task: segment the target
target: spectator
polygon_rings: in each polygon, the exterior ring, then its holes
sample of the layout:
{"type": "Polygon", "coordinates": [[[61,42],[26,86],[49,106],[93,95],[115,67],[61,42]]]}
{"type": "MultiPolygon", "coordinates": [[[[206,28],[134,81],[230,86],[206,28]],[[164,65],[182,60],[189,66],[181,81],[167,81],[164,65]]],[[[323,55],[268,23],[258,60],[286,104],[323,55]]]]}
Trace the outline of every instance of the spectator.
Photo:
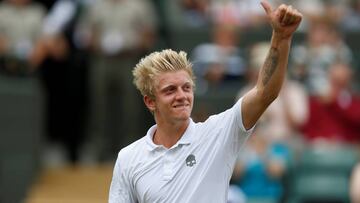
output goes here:
{"type": "Polygon", "coordinates": [[[325,11],[324,16],[327,18],[336,25],[339,25],[344,17],[344,16],[349,9],[350,5],[349,0],[345,0],[341,2],[339,1],[330,1],[324,0],[325,11]]]}
{"type": "Polygon", "coordinates": [[[48,14],[45,19],[43,26],[43,38],[37,43],[36,52],[36,57],[33,63],[41,67],[41,77],[46,95],[47,105],[46,133],[47,135],[44,161],[46,165],[62,164],[69,161],[73,164],[77,163],[80,158],[80,149],[84,138],[86,99],[87,88],[86,85],[87,63],[84,56],[75,45],[74,40],[74,30],[78,15],[83,2],[80,0],[58,0],[50,9],[48,14]]]}
{"type": "Polygon", "coordinates": [[[325,19],[321,19],[312,21],[307,36],[306,41],[300,45],[295,46],[291,55],[292,69],[292,76],[296,79],[303,82],[310,94],[318,94],[324,91],[328,88],[327,71],[330,65],[336,61],[340,61],[346,63],[350,63],[352,59],[352,53],[348,46],[345,43],[338,32],[333,26],[333,24],[325,19]]]}
{"type": "Polygon", "coordinates": [[[350,6],[348,11],[346,12],[345,13],[339,24],[342,30],[347,31],[360,31],[360,1],[358,0],[351,0],[350,6]]]}
{"type": "Polygon", "coordinates": [[[247,199],[265,198],[280,201],[284,193],[283,182],[283,178],[286,173],[290,159],[290,152],[288,147],[279,143],[273,143],[268,136],[268,133],[261,128],[264,127],[258,124],[252,136],[249,140],[243,151],[240,153],[233,173],[232,182],[240,187],[243,191],[247,199]]]}
{"type": "Polygon", "coordinates": [[[88,147],[99,151],[94,153],[98,155],[100,159],[112,159],[118,149],[136,139],[135,135],[141,135],[145,129],[142,129],[135,125],[137,120],[145,120],[139,116],[146,111],[142,106],[136,90],[132,85],[131,74],[133,68],[140,56],[152,48],[155,38],[156,23],[155,14],[152,6],[148,0],[100,0],[92,4],[84,14],[79,28],[87,38],[84,41],[86,46],[89,47],[93,55],[91,63],[92,64],[89,75],[90,89],[90,108],[91,118],[89,126],[90,134],[92,140],[88,147]]]}
{"type": "Polygon", "coordinates": [[[41,28],[45,14],[45,9],[39,4],[35,3],[30,0],[8,0],[0,3],[0,53],[2,62],[1,71],[4,73],[12,75],[30,75],[34,70],[34,66],[31,64],[35,57],[34,54],[34,48],[36,43],[41,37],[41,28]]]}
{"type": "Polygon", "coordinates": [[[360,97],[353,92],[351,88],[352,76],[352,68],[347,64],[339,63],[332,64],[328,74],[329,84],[329,90],[321,94],[312,96],[310,99],[310,112],[308,121],[304,127],[305,138],[312,143],[317,144],[317,143],[348,144],[360,144],[360,97]]]}
{"type": "Polygon", "coordinates": [[[238,33],[235,27],[231,25],[219,24],[214,26],[212,37],[212,42],[198,45],[199,46],[195,47],[192,54],[194,63],[194,71],[198,78],[199,82],[205,82],[211,85],[220,85],[220,84],[230,80],[239,80],[243,77],[246,70],[246,66],[245,61],[242,56],[241,51],[237,48],[238,42],[238,33]]]}

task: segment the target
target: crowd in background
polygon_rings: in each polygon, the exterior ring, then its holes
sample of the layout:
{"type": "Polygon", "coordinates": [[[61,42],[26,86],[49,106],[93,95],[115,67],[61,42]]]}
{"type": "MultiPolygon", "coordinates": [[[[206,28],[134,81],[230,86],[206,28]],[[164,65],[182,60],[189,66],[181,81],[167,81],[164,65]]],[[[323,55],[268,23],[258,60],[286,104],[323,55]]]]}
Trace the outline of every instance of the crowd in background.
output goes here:
{"type": "MultiPolygon", "coordinates": [[[[208,30],[206,36],[187,51],[194,64],[194,71],[197,77],[196,97],[203,98],[211,91],[224,91],[231,86],[238,85],[233,93],[232,101],[240,97],[255,84],[258,72],[266,56],[270,38],[249,42],[251,31],[270,32],[266,17],[259,0],[69,0],[47,1],[23,0],[2,0],[0,4],[0,78],[17,78],[36,80],[40,85],[32,86],[42,90],[44,102],[44,151],[42,159],[44,164],[53,165],[64,163],[94,163],[114,160],[120,149],[144,135],[153,122],[152,117],[142,103],[142,99],[132,83],[132,69],[140,58],[152,51],[167,48],[177,49],[173,35],[176,31],[191,33],[200,30],[208,30]]],[[[231,183],[235,192],[231,197],[242,194],[242,198],[263,197],[279,200],[285,195],[284,179],[293,164],[304,150],[332,150],[338,148],[352,148],[359,151],[360,137],[359,55],[360,41],[349,41],[345,36],[360,32],[360,0],[345,0],[341,1],[323,0],[282,1],[274,0],[271,4],[278,5],[284,3],[291,4],[304,14],[304,19],[293,43],[288,68],[288,78],[278,98],[266,111],[257,125],[254,133],[239,156],[231,183]]],[[[205,119],[212,113],[211,109],[201,109],[200,116],[193,118],[198,121],[205,119]]],[[[359,191],[359,166],[355,176],[352,191],[359,191]]],[[[353,192],[353,198],[358,198],[359,193],[353,192]]]]}

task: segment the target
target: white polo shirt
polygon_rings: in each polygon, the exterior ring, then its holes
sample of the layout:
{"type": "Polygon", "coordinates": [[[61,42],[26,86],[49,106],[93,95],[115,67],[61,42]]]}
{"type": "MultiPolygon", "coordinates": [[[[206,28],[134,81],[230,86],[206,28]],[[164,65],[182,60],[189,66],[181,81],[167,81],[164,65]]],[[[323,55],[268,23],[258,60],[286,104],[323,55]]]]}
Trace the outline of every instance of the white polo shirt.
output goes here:
{"type": "Polygon", "coordinates": [[[191,120],[189,125],[185,132],[179,141],[169,149],[153,143],[152,138],[156,129],[156,125],[150,128],[146,136],[126,147],[120,151],[114,168],[109,197],[109,203],[225,203],[227,200],[227,192],[236,159],[241,147],[252,130],[246,131],[243,125],[240,111],[242,98],[233,107],[224,112],[210,117],[203,123],[195,123],[191,120]]]}

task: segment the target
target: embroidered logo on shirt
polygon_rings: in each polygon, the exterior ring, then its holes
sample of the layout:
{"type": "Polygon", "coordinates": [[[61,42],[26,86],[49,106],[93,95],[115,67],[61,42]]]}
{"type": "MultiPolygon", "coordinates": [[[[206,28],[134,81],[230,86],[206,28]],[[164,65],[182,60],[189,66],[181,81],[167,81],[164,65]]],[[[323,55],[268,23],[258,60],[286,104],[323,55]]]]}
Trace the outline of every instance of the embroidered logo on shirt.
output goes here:
{"type": "Polygon", "coordinates": [[[186,159],[186,166],[192,167],[193,166],[196,164],[196,160],[194,155],[192,154],[190,154],[186,159]]]}

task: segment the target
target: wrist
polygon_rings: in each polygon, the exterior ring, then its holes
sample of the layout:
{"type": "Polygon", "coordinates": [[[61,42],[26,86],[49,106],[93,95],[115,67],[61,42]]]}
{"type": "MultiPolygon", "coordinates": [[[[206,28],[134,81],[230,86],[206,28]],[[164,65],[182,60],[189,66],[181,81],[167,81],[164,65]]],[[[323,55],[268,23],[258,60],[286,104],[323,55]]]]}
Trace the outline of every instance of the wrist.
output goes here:
{"type": "Polygon", "coordinates": [[[290,45],[292,39],[292,35],[286,36],[285,36],[282,34],[278,32],[274,31],[273,31],[271,40],[272,46],[277,47],[281,46],[282,45],[290,45]]]}

